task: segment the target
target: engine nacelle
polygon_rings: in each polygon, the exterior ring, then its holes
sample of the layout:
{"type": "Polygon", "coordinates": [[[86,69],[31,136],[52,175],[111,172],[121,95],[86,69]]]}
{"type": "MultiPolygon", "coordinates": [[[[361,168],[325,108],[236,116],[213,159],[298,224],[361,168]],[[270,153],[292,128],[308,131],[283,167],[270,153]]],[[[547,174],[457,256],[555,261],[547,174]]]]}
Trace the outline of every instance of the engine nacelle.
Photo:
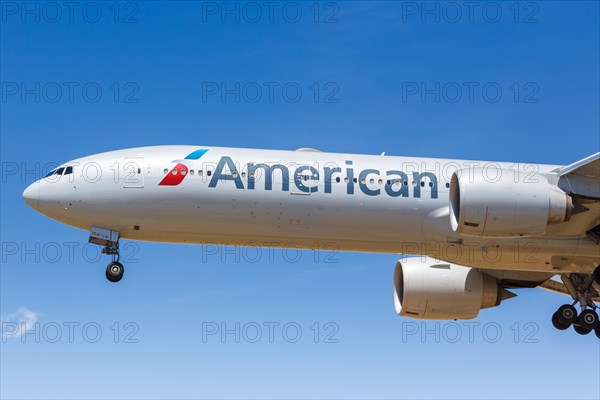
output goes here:
{"type": "Polygon", "coordinates": [[[461,319],[471,319],[477,317],[481,309],[498,306],[502,300],[516,296],[500,286],[496,279],[476,269],[443,262],[436,263],[433,259],[428,258],[416,257],[396,264],[394,275],[394,303],[396,312],[401,316],[420,319],[448,320],[461,319]]]}
{"type": "Polygon", "coordinates": [[[492,179],[486,177],[486,171],[480,168],[469,170],[459,170],[452,175],[450,190],[450,221],[453,231],[466,236],[491,237],[512,237],[542,235],[548,225],[569,221],[573,209],[572,198],[556,186],[549,183],[546,177],[539,175],[531,176],[510,170],[495,170],[499,173],[492,179]]]}

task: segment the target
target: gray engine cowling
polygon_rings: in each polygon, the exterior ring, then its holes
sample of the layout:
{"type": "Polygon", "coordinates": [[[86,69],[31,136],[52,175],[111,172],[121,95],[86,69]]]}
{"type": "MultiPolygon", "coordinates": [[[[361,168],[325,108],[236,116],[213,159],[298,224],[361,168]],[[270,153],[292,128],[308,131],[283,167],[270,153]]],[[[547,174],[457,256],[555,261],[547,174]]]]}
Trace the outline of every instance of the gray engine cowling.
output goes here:
{"type": "Polygon", "coordinates": [[[498,306],[502,300],[516,296],[500,286],[496,279],[476,269],[438,261],[425,257],[414,257],[397,263],[394,274],[394,303],[396,312],[401,316],[420,319],[447,320],[476,318],[481,309],[498,306]]]}
{"type": "Polygon", "coordinates": [[[492,179],[488,178],[485,169],[475,168],[471,170],[458,170],[452,175],[450,187],[450,221],[453,231],[462,235],[482,237],[512,237],[542,235],[548,225],[569,221],[573,207],[572,198],[556,186],[549,183],[546,177],[539,175],[529,176],[525,174],[509,170],[500,170],[492,179]]]}

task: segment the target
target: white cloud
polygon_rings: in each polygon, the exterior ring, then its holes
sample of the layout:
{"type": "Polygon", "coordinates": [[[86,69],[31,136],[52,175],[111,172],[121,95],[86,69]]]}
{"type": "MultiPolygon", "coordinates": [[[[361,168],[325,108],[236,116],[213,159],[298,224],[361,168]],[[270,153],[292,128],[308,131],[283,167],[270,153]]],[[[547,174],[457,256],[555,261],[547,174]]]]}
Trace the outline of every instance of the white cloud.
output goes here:
{"type": "Polygon", "coordinates": [[[0,318],[0,320],[2,327],[2,342],[4,342],[8,339],[19,339],[25,332],[33,329],[39,318],[39,314],[24,307],[20,307],[13,313],[5,317],[0,318]]]}

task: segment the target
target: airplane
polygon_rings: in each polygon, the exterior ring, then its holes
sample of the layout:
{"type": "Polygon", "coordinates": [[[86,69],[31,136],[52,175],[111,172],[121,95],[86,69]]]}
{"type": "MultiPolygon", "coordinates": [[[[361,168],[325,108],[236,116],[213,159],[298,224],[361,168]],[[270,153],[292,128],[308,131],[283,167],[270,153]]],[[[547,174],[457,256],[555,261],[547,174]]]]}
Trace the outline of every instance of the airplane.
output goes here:
{"type": "Polygon", "coordinates": [[[100,245],[111,260],[104,273],[110,282],[121,281],[125,269],[119,261],[119,240],[273,247],[289,247],[291,243],[301,249],[322,249],[334,243],[337,250],[402,254],[392,277],[395,311],[401,316],[420,319],[451,320],[476,318],[482,309],[498,306],[516,295],[508,289],[541,287],[571,297],[571,301],[558,309],[552,316],[553,326],[563,331],[572,326],[578,334],[600,333],[597,309],[600,297],[600,152],[566,166],[524,163],[495,162],[332,153],[306,148],[290,151],[175,145],[142,147],[101,153],[66,162],[26,188],[22,197],[31,208],[55,220],[89,232],[89,242],[100,245]]]}

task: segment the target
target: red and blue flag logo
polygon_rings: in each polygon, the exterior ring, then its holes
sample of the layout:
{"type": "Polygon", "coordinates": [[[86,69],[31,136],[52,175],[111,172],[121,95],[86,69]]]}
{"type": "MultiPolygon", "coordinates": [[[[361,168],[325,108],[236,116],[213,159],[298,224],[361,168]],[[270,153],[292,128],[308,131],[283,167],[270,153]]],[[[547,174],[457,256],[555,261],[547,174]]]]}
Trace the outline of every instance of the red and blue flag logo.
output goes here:
{"type": "MultiPolygon", "coordinates": [[[[189,173],[188,167],[182,163],[177,163],[175,167],[171,169],[161,181],[158,186],[176,186],[180,184],[189,173]]],[[[198,149],[185,157],[185,160],[197,160],[201,158],[209,149],[198,149]]]]}

